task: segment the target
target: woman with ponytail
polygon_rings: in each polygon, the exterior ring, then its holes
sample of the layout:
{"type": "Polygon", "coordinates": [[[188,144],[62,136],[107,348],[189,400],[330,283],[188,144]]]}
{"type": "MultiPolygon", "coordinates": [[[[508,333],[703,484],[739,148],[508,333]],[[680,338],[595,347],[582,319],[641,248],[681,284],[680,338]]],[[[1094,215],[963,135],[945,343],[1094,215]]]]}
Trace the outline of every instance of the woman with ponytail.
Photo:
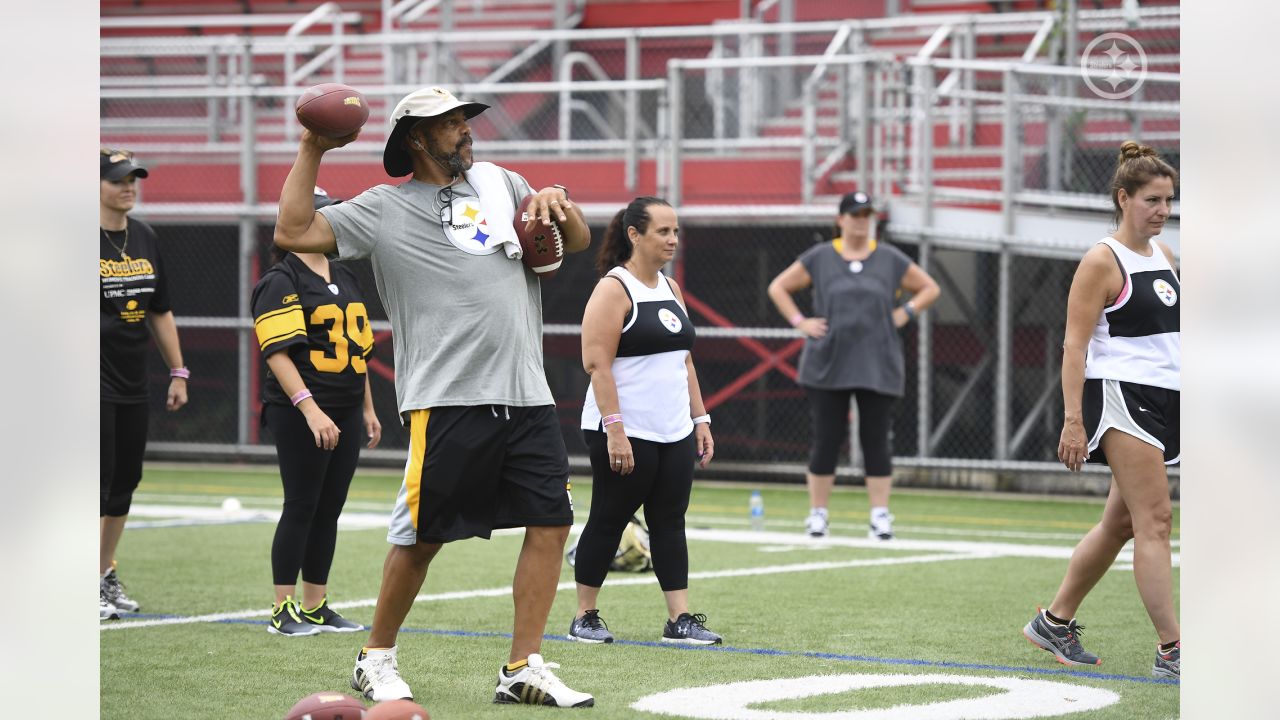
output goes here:
{"type": "Polygon", "coordinates": [[[688,557],[685,523],[695,461],[705,468],[714,455],[709,415],[705,408],[690,353],[695,335],[679,287],[660,270],[673,259],[680,238],[676,213],[664,200],[639,196],[612,219],[598,253],[597,268],[601,276],[584,312],[582,335],[584,368],[591,377],[581,421],[593,471],[592,509],[575,552],[578,607],[567,638],[585,643],[611,643],[614,639],[598,612],[597,598],[628,522],[643,504],[654,568],[665,598],[668,617],[661,636],[662,643],[719,644],[723,638],[705,627],[706,616],[688,612],[688,557]]]}
{"type": "Polygon", "coordinates": [[[1023,628],[1025,637],[1067,665],[1098,665],[1102,660],[1081,647],[1075,613],[1089,592],[1104,575],[1128,540],[1134,539],[1133,563],[1136,586],[1159,639],[1152,672],[1155,677],[1180,678],[1180,629],[1173,601],[1170,540],[1172,513],[1166,468],[1179,462],[1180,333],[1179,328],[1180,286],[1173,251],[1156,239],[1169,216],[1179,175],[1151,148],[1129,140],[1122,145],[1111,185],[1116,230],[1084,254],[1069,291],[1061,377],[1065,416],[1057,456],[1073,472],[1086,461],[1109,464],[1113,478],[1102,518],[1077,545],[1055,599],[1023,628]]]}

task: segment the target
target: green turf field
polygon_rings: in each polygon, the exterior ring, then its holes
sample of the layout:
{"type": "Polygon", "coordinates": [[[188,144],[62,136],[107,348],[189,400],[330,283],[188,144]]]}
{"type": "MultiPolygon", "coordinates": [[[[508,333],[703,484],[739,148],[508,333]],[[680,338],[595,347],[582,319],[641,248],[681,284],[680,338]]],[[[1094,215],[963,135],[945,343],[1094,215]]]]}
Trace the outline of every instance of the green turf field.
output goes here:
{"type": "MultiPolygon", "coordinates": [[[[690,507],[691,604],[725,640],[724,647],[687,649],[659,645],[665,608],[653,574],[613,574],[601,594],[601,613],[619,642],[587,646],[562,640],[576,606],[571,568],[564,566],[543,652],[569,687],[595,694],[596,708],[581,710],[496,706],[490,703],[499,665],[506,660],[512,611],[509,587],[521,538],[517,533],[453,544],[439,555],[399,640],[401,673],[434,719],[549,717],[557,713],[599,718],[696,717],[735,718],[893,718],[912,719],[1065,717],[1160,720],[1179,717],[1178,685],[1149,677],[1156,639],[1136,591],[1126,552],[1081,608],[1084,645],[1105,659],[1102,667],[1069,671],[1021,637],[1021,626],[1054,594],[1073,544],[1100,516],[1101,501],[903,490],[893,496],[897,541],[881,545],[866,540],[866,495],[858,488],[836,488],[830,542],[811,542],[800,532],[808,500],[802,486],[764,486],[766,532],[750,533],[746,517],[750,485],[699,484],[690,507]]],[[[272,597],[269,550],[281,493],[276,473],[266,470],[148,467],[118,554],[121,576],[143,612],[101,625],[101,717],[110,719],[281,718],[298,698],[321,690],[348,692],[352,662],[367,633],[285,638],[265,632],[272,597]],[[229,496],[242,501],[240,513],[223,513],[219,504],[229,496]]],[[[400,483],[398,475],[361,473],[351,489],[329,585],[331,603],[352,620],[370,623],[386,549],[384,520],[400,483]]],[[[574,482],[577,522],[585,522],[592,495],[589,483],[574,482]]],[[[1174,510],[1175,567],[1179,522],[1174,510]]]]}

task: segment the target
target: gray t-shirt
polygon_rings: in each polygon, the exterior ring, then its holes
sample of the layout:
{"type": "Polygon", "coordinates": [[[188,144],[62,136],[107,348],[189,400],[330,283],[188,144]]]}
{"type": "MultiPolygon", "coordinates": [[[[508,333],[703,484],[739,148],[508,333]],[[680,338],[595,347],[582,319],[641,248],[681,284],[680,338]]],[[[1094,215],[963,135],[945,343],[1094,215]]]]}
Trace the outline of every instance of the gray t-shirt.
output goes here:
{"type": "MultiPolygon", "coordinates": [[[[377,287],[392,324],[397,398],[400,412],[433,407],[485,405],[534,406],[554,403],[543,368],[540,280],[519,261],[485,239],[490,237],[478,191],[465,180],[452,186],[452,229],[447,232],[443,224],[446,194],[440,186],[410,180],[400,185],[378,185],[345,202],[320,209],[335,231],[340,260],[369,257],[377,287]]],[[[532,190],[524,177],[492,165],[502,176],[513,207],[532,190]]]]}
{"type": "Polygon", "coordinates": [[[822,339],[806,338],[800,361],[798,382],[802,385],[822,389],[867,389],[894,396],[901,396],[904,391],[904,363],[902,341],[892,319],[902,278],[912,263],[909,257],[895,247],[880,243],[867,259],[854,263],[844,260],[831,241],[806,250],[798,259],[812,278],[814,315],[828,320],[828,332],[822,339]]]}

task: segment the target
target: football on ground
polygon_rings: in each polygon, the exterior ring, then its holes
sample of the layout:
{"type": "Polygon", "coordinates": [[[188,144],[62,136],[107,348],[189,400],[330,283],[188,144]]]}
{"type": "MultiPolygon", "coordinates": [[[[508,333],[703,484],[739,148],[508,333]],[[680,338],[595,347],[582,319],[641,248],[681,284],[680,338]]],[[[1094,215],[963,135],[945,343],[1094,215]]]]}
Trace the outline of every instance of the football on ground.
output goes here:
{"type": "Polygon", "coordinates": [[[403,699],[396,699],[379,703],[365,713],[365,720],[430,720],[430,716],[424,708],[411,700],[403,699]]]}
{"type": "Polygon", "coordinates": [[[323,83],[307,89],[296,102],[295,113],[301,124],[316,134],[332,138],[344,137],[358,131],[368,119],[369,109],[364,96],[354,88],[340,83],[323,83]]]}
{"type": "Polygon", "coordinates": [[[335,692],[319,692],[307,696],[298,701],[285,716],[285,720],[362,720],[364,716],[364,707],[360,701],[346,694],[335,692]]]}
{"type": "Polygon", "coordinates": [[[513,224],[522,249],[522,262],[542,279],[549,279],[554,276],[563,261],[564,253],[564,242],[563,235],[558,223],[553,218],[550,227],[544,226],[539,219],[531,230],[526,231],[526,226],[531,218],[528,212],[529,205],[534,195],[528,195],[521,202],[517,210],[513,224]]]}

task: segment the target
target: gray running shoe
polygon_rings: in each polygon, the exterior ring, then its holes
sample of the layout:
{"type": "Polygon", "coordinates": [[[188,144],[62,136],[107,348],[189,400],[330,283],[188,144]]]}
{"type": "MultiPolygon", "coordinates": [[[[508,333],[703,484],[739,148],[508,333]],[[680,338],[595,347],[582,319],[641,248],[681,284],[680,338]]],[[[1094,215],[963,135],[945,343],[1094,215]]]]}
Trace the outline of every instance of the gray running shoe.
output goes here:
{"type": "Polygon", "coordinates": [[[100,580],[102,593],[112,605],[120,611],[125,612],[137,612],[140,607],[139,603],[129,598],[126,594],[114,566],[100,580]]]}
{"type": "Polygon", "coordinates": [[[665,643],[700,645],[721,644],[723,640],[721,636],[707,629],[704,624],[708,618],[702,614],[696,614],[682,613],[674,622],[666,621],[661,641],[665,643]]]}
{"type": "Polygon", "coordinates": [[[1180,641],[1170,652],[1162,652],[1157,645],[1156,657],[1152,671],[1152,677],[1162,677],[1176,679],[1180,679],[1180,641]]]}
{"type": "Polygon", "coordinates": [[[585,612],[581,618],[574,618],[571,622],[567,638],[575,641],[594,644],[614,642],[614,636],[608,631],[606,623],[600,618],[598,609],[592,609],[585,612]]]}
{"type": "Polygon", "coordinates": [[[1045,616],[1043,610],[1039,610],[1036,615],[1023,629],[1024,636],[1035,645],[1054,654],[1059,662],[1066,665],[1100,665],[1101,661],[1097,656],[1084,650],[1079,641],[1079,636],[1083,633],[1084,627],[1079,625],[1073,618],[1065,628],[1049,622],[1045,616]]]}

